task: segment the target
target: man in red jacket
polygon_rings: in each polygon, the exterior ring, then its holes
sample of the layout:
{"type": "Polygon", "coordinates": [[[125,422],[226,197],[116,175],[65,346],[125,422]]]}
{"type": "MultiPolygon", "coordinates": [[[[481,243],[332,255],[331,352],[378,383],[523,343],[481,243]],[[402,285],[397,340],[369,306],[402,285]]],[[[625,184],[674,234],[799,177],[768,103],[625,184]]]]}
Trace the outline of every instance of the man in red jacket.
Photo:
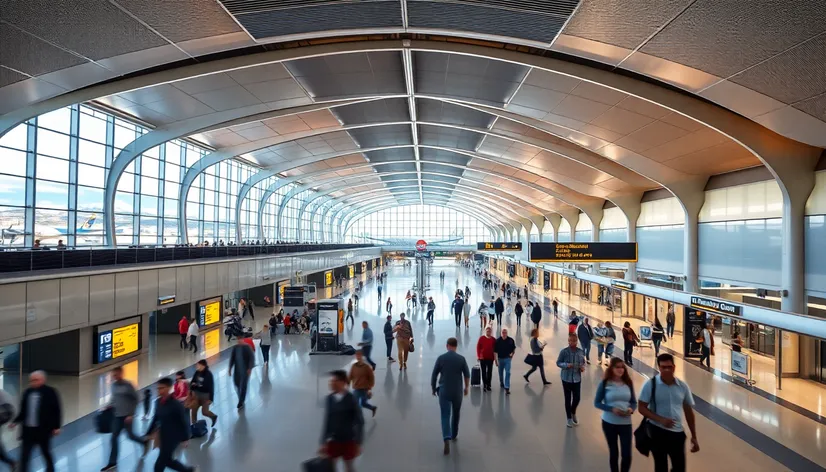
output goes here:
{"type": "Polygon", "coordinates": [[[495,339],[492,335],[492,329],[489,325],[485,330],[485,335],[480,337],[477,343],[476,352],[477,350],[477,358],[481,368],[483,388],[483,391],[491,391],[492,370],[495,356],[495,339]]]}
{"type": "Polygon", "coordinates": [[[183,315],[181,319],[178,324],[179,333],[181,337],[180,344],[181,349],[187,349],[188,345],[187,340],[187,336],[189,325],[189,323],[186,315],[183,315]]]}

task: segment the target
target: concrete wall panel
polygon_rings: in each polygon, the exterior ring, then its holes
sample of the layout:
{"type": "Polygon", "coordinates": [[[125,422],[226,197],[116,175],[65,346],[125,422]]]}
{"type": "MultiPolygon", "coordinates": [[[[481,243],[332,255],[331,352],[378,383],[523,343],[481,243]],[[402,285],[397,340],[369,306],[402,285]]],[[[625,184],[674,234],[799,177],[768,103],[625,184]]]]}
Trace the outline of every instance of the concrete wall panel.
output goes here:
{"type": "Polygon", "coordinates": [[[90,290],[88,277],[74,277],[60,280],[60,327],[65,328],[88,323],[89,319],[90,290]]]}
{"type": "Polygon", "coordinates": [[[39,334],[58,330],[60,327],[60,281],[56,279],[41,281],[31,282],[27,284],[26,323],[26,335],[39,334]]]}
{"type": "Polygon", "coordinates": [[[26,322],[26,283],[15,284],[0,285],[0,300],[2,300],[2,304],[0,304],[0,333],[0,341],[5,341],[25,336],[26,322]]]}
{"type": "Polygon", "coordinates": [[[191,274],[190,278],[191,290],[191,301],[197,301],[203,299],[205,294],[204,287],[205,272],[204,265],[191,266],[191,274]]]}
{"type": "Polygon", "coordinates": [[[162,269],[158,270],[158,298],[172,296],[176,296],[176,304],[180,302],[176,290],[176,268],[170,268],[168,269],[162,269]]]}
{"type": "Polygon", "coordinates": [[[117,273],[115,277],[115,319],[131,316],[138,314],[138,292],[139,288],[138,271],[117,273]]]}
{"type": "Polygon", "coordinates": [[[89,277],[89,321],[91,325],[94,325],[113,320],[115,315],[115,274],[103,274],[89,277]]]}
{"type": "Polygon", "coordinates": [[[221,291],[221,288],[219,284],[219,273],[221,264],[210,264],[205,266],[204,271],[204,289],[205,293],[217,293],[221,291]]]}
{"type": "Polygon", "coordinates": [[[189,302],[192,300],[191,295],[191,266],[176,267],[176,303],[189,302]]]}
{"type": "Polygon", "coordinates": [[[139,289],[138,306],[138,313],[147,313],[153,311],[157,308],[159,290],[158,289],[158,270],[143,270],[139,272],[139,281],[138,285],[139,289]]]}

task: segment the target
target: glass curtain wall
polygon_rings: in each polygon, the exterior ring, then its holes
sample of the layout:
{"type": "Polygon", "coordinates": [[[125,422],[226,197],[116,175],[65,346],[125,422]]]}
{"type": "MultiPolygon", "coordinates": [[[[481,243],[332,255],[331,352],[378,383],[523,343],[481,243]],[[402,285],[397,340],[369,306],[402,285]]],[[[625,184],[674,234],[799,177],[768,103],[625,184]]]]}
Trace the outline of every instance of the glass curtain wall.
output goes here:
{"type": "Polygon", "coordinates": [[[493,236],[490,230],[474,217],[449,208],[432,205],[410,205],[390,208],[359,217],[352,222],[345,235],[345,242],[372,242],[366,238],[414,240],[421,239],[430,242],[456,239],[456,245],[474,245],[480,241],[493,241],[493,236]]]}
{"type": "MultiPolygon", "coordinates": [[[[150,129],[86,105],[73,105],[29,120],[13,129],[0,139],[0,223],[3,246],[30,247],[37,238],[46,246],[54,246],[60,238],[69,246],[100,246],[104,244],[104,186],[113,161],[124,148],[150,129]]],[[[129,164],[118,181],[114,205],[116,237],[118,246],[169,244],[180,243],[178,205],[180,185],[187,169],[211,151],[185,141],[173,140],[149,150],[129,164]]],[[[245,181],[259,169],[236,160],[227,160],[209,167],[194,181],[186,200],[188,242],[234,241],[236,224],[234,211],[239,190],[245,181]]],[[[241,213],[241,231],[243,239],[264,239],[258,233],[257,210],[265,189],[275,181],[274,177],[253,188],[241,213]]],[[[265,231],[275,236],[274,215],[281,200],[267,205],[265,213],[265,231]]],[[[295,213],[287,218],[298,218],[295,213]]]]}

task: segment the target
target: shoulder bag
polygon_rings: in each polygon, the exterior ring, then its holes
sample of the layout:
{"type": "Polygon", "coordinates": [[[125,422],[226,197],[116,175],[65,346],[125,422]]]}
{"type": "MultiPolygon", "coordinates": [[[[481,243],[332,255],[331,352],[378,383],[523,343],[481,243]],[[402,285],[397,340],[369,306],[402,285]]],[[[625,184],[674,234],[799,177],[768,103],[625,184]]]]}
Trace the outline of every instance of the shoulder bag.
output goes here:
{"type": "MultiPolygon", "coordinates": [[[[636,449],[647,458],[651,450],[652,438],[655,433],[651,428],[655,428],[647,417],[644,417],[637,429],[634,431],[635,445],[636,449]]],[[[651,395],[651,400],[648,405],[648,409],[652,412],[655,412],[656,407],[655,403],[656,387],[656,375],[651,380],[652,384],[651,395]]]]}

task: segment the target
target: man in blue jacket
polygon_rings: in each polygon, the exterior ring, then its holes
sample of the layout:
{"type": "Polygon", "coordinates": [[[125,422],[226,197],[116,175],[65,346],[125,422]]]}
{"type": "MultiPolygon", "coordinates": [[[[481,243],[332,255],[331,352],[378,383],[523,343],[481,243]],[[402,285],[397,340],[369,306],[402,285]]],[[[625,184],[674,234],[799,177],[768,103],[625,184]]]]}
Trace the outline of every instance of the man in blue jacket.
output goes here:
{"type": "Polygon", "coordinates": [[[163,378],[157,382],[158,399],[156,400],[155,413],[147,434],[156,433],[159,446],[159,454],[154,467],[155,472],[163,471],[167,468],[181,472],[195,472],[197,467],[186,467],[173,457],[175,450],[183,443],[185,448],[191,436],[190,427],[186,412],[181,402],[177,400],[171,395],[173,382],[170,378],[163,378]]]}

